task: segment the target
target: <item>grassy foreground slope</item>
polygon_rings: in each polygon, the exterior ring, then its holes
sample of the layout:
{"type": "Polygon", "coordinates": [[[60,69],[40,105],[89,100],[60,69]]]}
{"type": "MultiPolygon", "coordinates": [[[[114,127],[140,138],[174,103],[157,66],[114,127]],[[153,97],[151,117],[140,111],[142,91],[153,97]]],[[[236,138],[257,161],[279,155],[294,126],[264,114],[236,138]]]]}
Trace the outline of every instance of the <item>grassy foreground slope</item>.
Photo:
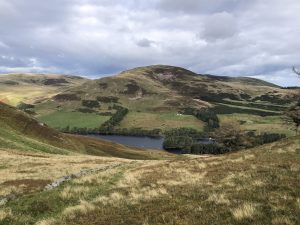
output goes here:
{"type": "MultiPolygon", "coordinates": [[[[88,224],[92,225],[145,224],[153,225],[168,224],[192,225],[211,224],[275,224],[300,224],[300,182],[300,138],[298,136],[274,143],[247,150],[220,156],[192,157],[186,157],[169,160],[149,161],[139,161],[112,159],[103,159],[97,166],[114,164],[114,166],[74,180],[65,184],[57,189],[26,195],[0,208],[0,221],[4,224],[40,224],[71,225],[88,224]]],[[[96,163],[92,159],[84,160],[87,166],[96,163]]],[[[28,168],[23,177],[30,177],[32,169],[28,168]]],[[[57,169],[47,165],[48,173],[57,169]]],[[[68,163],[68,156],[64,156],[65,163],[68,163]]],[[[70,170],[76,164],[69,163],[70,170]]],[[[7,170],[11,170],[11,166],[7,164],[7,170]]],[[[69,162],[76,159],[70,157],[69,162]]],[[[36,165],[37,170],[42,166],[36,165]]],[[[79,157],[76,162],[81,163],[79,157]]],[[[21,160],[15,156],[16,161],[21,160]]],[[[51,165],[53,159],[49,159],[51,165]]]]}
{"type": "Polygon", "coordinates": [[[155,157],[159,153],[132,148],[106,141],[97,140],[92,138],[85,137],[65,134],[59,132],[53,129],[43,125],[27,114],[15,108],[2,103],[0,103],[0,149],[17,150],[23,152],[25,151],[30,152],[37,152],[61,154],[87,154],[101,156],[112,156],[125,158],[144,159],[155,157]]]}

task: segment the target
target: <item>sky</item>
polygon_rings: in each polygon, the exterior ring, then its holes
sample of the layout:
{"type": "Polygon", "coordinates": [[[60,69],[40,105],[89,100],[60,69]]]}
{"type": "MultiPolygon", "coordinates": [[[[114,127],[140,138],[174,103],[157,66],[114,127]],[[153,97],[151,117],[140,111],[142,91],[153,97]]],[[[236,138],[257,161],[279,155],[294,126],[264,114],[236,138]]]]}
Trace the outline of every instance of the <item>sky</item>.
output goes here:
{"type": "Polygon", "coordinates": [[[300,0],[294,0],[115,0],[53,0],[49,1],[33,0],[0,0],[0,73],[30,72],[35,73],[56,73],[80,75],[93,78],[115,74],[121,71],[135,67],[156,64],[163,64],[183,67],[202,74],[237,76],[248,76],[266,80],[284,86],[300,86],[300,79],[295,76],[291,70],[292,66],[300,67],[300,0]]]}

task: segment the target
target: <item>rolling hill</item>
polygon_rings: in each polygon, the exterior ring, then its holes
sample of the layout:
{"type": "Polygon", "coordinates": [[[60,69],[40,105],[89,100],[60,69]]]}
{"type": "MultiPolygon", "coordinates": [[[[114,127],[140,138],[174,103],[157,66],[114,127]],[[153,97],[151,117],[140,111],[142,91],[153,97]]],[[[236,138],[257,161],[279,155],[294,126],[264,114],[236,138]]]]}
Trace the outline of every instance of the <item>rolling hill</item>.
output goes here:
{"type": "Polygon", "coordinates": [[[148,130],[155,129],[167,130],[178,127],[185,127],[194,128],[201,131],[206,126],[205,122],[198,120],[192,115],[183,112],[188,108],[199,109],[208,109],[218,115],[220,119],[224,121],[233,120],[242,124],[247,130],[252,130],[273,132],[272,124],[267,125],[271,119],[274,126],[282,133],[291,134],[290,129],[281,118],[281,113],[295,100],[296,90],[282,88],[273,84],[256,79],[243,77],[238,78],[197,74],[193,72],[179,67],[158,65],[137,68],[125,71],[115,76],[107,77],[95,80],[89,80],[80,85],[71,88],[54,96],[50,99],[37,104],[33,110],[39,120],[55,128],[75,127],[98,128],[116,112],[112,107],[115,104],[128,108],[129,112],[116,128],[121,129],[129,129],[140,128],[148,130]],[[247,119],[244,115],[254,116],[254,119],[247,119]],[[95,101],[95,106],[84,104],[95,101]]]}

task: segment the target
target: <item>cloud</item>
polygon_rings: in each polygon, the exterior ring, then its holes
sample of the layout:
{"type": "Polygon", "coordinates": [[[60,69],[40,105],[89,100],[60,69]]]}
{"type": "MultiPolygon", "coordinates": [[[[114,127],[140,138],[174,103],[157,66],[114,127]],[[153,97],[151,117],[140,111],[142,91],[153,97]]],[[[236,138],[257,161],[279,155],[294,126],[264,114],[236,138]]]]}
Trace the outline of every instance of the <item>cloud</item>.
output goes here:
{"type": "Polygon", "coordinates": [[[141,47],[151,47],[151,45],[155,43],[155,42],[146,38],[142,38],[144,39],[139,39],[141,40],[137,41],[137,45],[141,47]]]}
{"type": "Polygon", "coordinates": [[[260,76],[267,80],[282,83],[289,83],[291,79],[294,84],[300,85],[300,81],[292,79],[291,66],[295,65],[300,68],[300,41],[299,36],[300,28],[300,5],[297,0],[273,0],[271,5],[269,1],[261,0],[246,1],[242,0],[187,0],[183,1],[179,0],[130,0],[126,1],[116,0],[53,0],[46,4],[39,0],[0,0],[0,72],[15,71],[77,74],[91,76],[101,76],[101,74],[113,74],[132,67],[153,64],[167,64],[185,67],[199,73],[208,73],[221,75],[244,76],[260,76]],[[274,80],[275,75],[284,79],[274,80]]]}
{"type": "Polygon", "coordinates": [[[214,41],[220,39],[226,39],[231,37],[235,35],[238,31],[237,23],[235,18],[230,14],[225,12],[221,12],[223,13],[217,13],[212,15],[207,18],[204,24],[203,38],[207,40],[212,40],[214,41]]]}
{"type": "Polygon", "coordinates": [[[189,13],[205,13],[207,14],[234,10],[245,4],[246,1],[232,0],[196,0],[198,1],[192,0],[162,0],[158,2],[158,7],[165,11],[189,13]]]}

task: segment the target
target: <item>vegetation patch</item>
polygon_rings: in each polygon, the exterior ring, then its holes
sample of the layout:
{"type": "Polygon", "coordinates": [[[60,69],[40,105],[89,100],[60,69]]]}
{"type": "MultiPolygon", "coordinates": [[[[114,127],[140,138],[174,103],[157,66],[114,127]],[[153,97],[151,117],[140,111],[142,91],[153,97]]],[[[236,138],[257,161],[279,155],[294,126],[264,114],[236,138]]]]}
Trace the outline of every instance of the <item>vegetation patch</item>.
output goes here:
{"type": "Polygon", "coordinates": [[[69,83],[66,79],[62,78],[59,78],[55,79],[47,79],[43,80],[42,84],[43,83],[45,85],[60,85],[69,83]]]}
{"type": "Polygon", "coordinates": [[[98,96],[97,99],[99,102],[108,103],[116,103],[118,102],[119,98],[114,96],[98,96]]]}
{"type": "Polygon", "coordinates": [[[96,100],[82,100],[82,106],[90,108],[99,108],[100,106],[99,102],[96,100]]]}
{"type": "Polygon", "coordinates": [[[79,97],[75,94],[57,94],[59,95],[55,95],[53,98],[54,100],[59,101],[77,101],[81,100],[80,97],[79,97]]]}

